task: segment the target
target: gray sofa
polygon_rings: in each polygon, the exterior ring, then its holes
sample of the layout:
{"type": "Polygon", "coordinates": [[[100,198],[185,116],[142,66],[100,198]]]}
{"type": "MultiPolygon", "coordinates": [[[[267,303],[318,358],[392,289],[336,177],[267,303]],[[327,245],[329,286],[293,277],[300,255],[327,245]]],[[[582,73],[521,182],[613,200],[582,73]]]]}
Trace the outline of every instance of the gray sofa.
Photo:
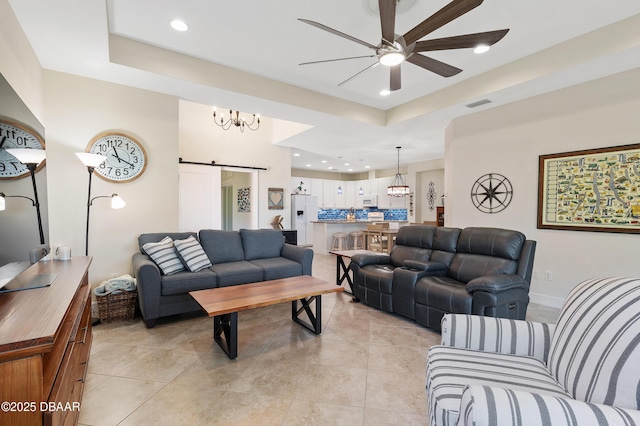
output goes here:
{"type": "Polygon", "coordinates": [[[351,268],[354,275],[354,296],[367,304],[385,311],[400,314],[428,327],[439,330],[442,317],[447,313],[462,313],[516,319],[525,319],[536,243],[528,239],[520,232],[506,229],[471,227],[464,229],[423,225],[410,225],[399,229],[395,245],[388,255],[359,254],[352,257],[351,268]]]}
{"type": "Polygon", "coordinates": [[[284,243],[284,237],[280,231],[272,229],[262,229],[256,230],[242,229],[238,231],[202,230],[197,234],[193,232],[171,233],[155,233],[141,234],[138,238],[140,252],[132,255],[133,273],[137,280],[139,306],[147,328],[155,326],[156,320],[162,317],[200,310],[200,307],[188,293],[192,291],[312,274],[313,250],[284,243]],[[196,272],[184,271],[165,276],[159,267],[143,250],[143,245],[150,242],[157,243],[167,236],[174,240],[182,240],[190,236],[197,238],[212,265],[206,269],[196,272]]]}

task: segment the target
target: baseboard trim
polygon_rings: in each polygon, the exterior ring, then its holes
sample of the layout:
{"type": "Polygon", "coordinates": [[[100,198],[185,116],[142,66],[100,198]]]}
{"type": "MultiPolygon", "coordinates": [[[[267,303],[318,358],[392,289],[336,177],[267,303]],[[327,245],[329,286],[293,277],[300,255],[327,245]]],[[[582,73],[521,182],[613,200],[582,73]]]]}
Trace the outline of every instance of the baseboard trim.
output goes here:
{"type": "Polygon", "coordinates": [[[560,309],[565,299],[561,298],[555,297],[542,294],[534,293],[529,293],[530,302],[551,307],[560,309]]]}

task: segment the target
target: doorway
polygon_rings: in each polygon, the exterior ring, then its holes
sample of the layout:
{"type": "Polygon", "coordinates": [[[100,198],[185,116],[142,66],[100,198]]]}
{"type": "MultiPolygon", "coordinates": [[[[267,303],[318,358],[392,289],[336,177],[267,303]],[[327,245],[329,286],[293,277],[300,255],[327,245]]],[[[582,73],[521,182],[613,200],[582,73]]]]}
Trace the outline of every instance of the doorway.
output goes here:
{"type": "Polygon", "coordinates": [[[233,230],[233,186],[229,185],[225,185],[227,186],[222,186],[221,191],[222,217],[222,230],[233,230]]]}

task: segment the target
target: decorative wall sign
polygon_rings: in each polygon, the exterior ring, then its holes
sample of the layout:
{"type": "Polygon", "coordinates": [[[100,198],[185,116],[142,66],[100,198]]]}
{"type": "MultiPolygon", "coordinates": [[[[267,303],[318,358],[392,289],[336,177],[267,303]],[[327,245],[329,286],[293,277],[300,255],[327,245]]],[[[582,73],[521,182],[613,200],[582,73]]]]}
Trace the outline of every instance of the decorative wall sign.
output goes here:
{"type": "Polygon", "coordinates": [[[476,180],[471,189],[471,200],[475,207],[482,212],[491,214],[499,212],[505,209],[509,204],[513,195],[513,190],[510,181],[503,175],[495,173],[490,173],[482,176],[476,180]]]}
{"type": "Polygon", "coordinates": [[[433,211],[435,206],[435,204],[437,197],[437,193],[435,187],[435,183],[431,180],[428,185],[427,200],[428,200],[429,210],[433,211]]]}
{"type": "Polygon", "coordinates": [[[629,145],[539,156],[538,228],[609,232],[640,233],[640,144],[629,145]]]}
{"type": "Polygon", "coordinates": [[[238,212],[246,213],[251,211],[250,200],[250,187],[246,188],[242,188],[238,189],[238,197],[237,201],[238,207],[238,212]]]}
{"type": "Polygon", "coordinates": [[[279,210],[283,209],[283,188],[268,188],[268,209],[279,209],[279,210]]]}

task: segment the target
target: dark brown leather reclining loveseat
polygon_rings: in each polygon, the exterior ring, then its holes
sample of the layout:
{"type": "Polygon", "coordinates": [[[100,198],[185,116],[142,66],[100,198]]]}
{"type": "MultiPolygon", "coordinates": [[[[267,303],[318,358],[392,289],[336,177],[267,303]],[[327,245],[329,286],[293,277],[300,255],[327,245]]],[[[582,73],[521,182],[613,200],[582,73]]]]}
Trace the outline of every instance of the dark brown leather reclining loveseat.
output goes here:
{"type": "Polygon", "coordinates": [[[471,227],[464,229],[423,225],[410,225],[399,229],[395,244],[388,255],[359,254],[352,257],[351,268],[354,274],[354,296],[364,303],[385,311],[400,314],[428,327],[440,331],[440,322],[445,313],[462,313],[516,319],[525,319],[536,243],[518,231],[495,228],[471,227]]]}

